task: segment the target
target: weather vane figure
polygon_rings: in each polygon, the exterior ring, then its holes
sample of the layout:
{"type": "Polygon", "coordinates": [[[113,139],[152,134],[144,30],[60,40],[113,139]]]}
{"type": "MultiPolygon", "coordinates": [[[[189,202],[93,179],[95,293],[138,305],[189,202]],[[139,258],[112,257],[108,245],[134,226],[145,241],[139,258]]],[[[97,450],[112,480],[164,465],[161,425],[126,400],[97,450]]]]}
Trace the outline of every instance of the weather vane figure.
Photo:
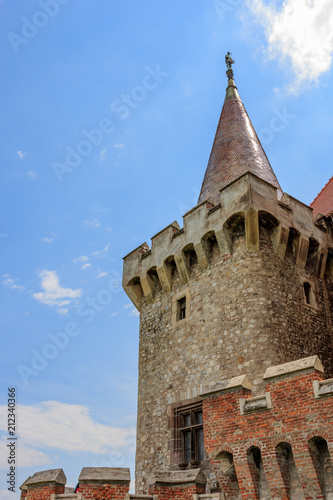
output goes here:
{"type": "Polygon", "coordinates": [[[233,78],[233,74],[232,65],[236,62],[232,59],[230,51],[229,53],[228,51],[225,57],[225,61],[227,68],[227,72],[226,72],[229,79],[232,78],[233,78]]]}
{"type": "Polygon", "coordinates": [[[236,62],[232,59],[230,51],[229,53],[228,51],[227,54],[225,57],[225,61],[228,69],[232,69],[232,64],[233,64],[236,62]]]}

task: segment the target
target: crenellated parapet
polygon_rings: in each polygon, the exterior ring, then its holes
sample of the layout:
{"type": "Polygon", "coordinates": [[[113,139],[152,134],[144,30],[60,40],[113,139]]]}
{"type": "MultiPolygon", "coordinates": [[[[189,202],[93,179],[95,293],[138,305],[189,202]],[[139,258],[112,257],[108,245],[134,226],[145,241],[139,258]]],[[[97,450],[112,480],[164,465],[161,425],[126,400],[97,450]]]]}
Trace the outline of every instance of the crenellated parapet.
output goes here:
{"type": "Polygon", "coordinates": [[[62,469],[56,469],[44,471],[39,471],[25,481],[21,486],[21,500],[92,500],[128,500],[137,498],[129,493],[130,483],[130,470],[126,468],[96,467],[84,467],[80,474],[77,488],[66,488],[66,477],[62,469]]]}
{"type": "Polygon", "coordinates": [[[204,418],[205,448],[210,458],[222,489],[227,499],[279,498],[320,499],[329,498],[333,493],[333,467],[332,463],[333,449],[333,379],[324,380],[322,364],[317,356],[310,357],[268,368],[264,376],[266,386],[262,394],[254,397],[251,392],[251,385],[245,377],[236,377],[202,393],[204,418]]]}
{"type": "Polygon", "coordinates": [[[247,252],[258,252],[260,245],[260,224],[269,231],[275,254],[283,259],[288,243],[291,247],[295,258],[295,264],[300,268],[305,267],[309,260],[318,277],[324,277],[328,252],[333,250],[333,242],[331,228],[324,219],[313,221],[313,209],[285,193],[279,200],[277,188],[271,184],[251,173],[246,173],[222,189],[220,195],[220,203],[214,205],[210,199],[201,202],[183,216],[183,228],[175,221],[151,238],[151,247],[144,243],[124,257],[123,280],[123,288],[139,311],[144,298],[148,304],[153,301],[157,283],[159,282],[164,293],[169,293],[172,288],[173,274],[176,269],[182,284],[188,283],[191,275],[191,255],[195,257],[203,271],[209,266],[211,257],[210,252],[210,244],[213,238],[222,256],[232,259],[235,236],[240,227],[244,228],[247,252]]]}

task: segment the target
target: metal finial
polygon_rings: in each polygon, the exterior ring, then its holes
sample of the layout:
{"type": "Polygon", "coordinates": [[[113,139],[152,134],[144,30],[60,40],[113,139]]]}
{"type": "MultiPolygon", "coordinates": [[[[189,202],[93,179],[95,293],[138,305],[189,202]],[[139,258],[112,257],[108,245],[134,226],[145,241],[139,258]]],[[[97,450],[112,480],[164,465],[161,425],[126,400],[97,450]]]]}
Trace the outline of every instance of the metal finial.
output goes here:
{"type": "Polygon", "coordinates": [[[225,61],[227,68],[227,72],[228,79],[233,78],[233,74],[232,65],[233,64],[236,62],[232,59],[230,51],[229,53],[228,51],[225,57],[225,61]]]}

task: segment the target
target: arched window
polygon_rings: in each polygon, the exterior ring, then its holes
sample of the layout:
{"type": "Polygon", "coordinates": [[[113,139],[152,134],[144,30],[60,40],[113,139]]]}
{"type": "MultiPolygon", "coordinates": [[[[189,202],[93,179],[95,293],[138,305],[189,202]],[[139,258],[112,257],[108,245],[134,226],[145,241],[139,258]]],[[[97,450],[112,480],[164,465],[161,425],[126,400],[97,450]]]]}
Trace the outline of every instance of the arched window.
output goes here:
{"type": "Polygon", "coordinates": [[[286,257],[288,257],[293,260],[295,260],[296,254],[297,249],[300,236],[300,233],[296,230],[294,228],[290,228],[287,245],[286,252],[286,257]]]}
{"type": "Polygon", "coordinates": [[[216,460],[220,463],[221,473],[220,480],[221,478],[223,492],[224,490],[228,497],[229,498],[238,498],[239,494],[239,486],[232,453],[225,451],[223,451],[217,455],[216,460]]]}
{"type": "Polygon", "coordinates": [[[312,285],[308,282],[304,282],[303,284],[304,294],[306,304],[313,306],[311,307],[316,307],[316,302],[314,293],[312,285]]]}
{"type": "Polygon", "coordinates": [[[276,455],[281,474],[283,480],[287,498],[290,498],[290,500],[305,500],[304,492],[300,480],[299,476],[294,459],[292,449],[290,443],[283,442],[278,444],[276,448],[276,455]]]}
{"type": "Polygon", "coordinates": [[[266,499],[271,498],[270,490],[265,473],[260,448],[253,446],[247,452],[247,458],[250,472],[252,479],[253,486],[256,494],[256,499],[266,499]]]}
{"type": "Polygon", "coordinates": [[[329,451],[326,440],[321,437],[313,437],[309,442],[309,448],[311,456],[317,475],[319,484],[325,499],[329,500],[333,498],[333,466],[329,451]]]}

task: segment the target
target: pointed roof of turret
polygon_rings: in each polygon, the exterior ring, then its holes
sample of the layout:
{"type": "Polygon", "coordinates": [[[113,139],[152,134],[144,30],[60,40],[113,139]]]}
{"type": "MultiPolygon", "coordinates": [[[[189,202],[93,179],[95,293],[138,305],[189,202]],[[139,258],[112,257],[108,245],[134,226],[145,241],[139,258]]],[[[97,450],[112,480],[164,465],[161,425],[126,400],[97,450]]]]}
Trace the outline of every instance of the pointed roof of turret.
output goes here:
{"type": "Polygon", "coordinates": [[[250,172],[277,187],[281,195],[281,188],[242,102],[235,84],[232,66],[233,62],[228,51],[226,58],[228,83],[223,107],[208,164],[202,186],[198,202],[199,203],[209,198],[216,204],[220,202],[220,190],[227,185],[245,173],[250,172]]]}

